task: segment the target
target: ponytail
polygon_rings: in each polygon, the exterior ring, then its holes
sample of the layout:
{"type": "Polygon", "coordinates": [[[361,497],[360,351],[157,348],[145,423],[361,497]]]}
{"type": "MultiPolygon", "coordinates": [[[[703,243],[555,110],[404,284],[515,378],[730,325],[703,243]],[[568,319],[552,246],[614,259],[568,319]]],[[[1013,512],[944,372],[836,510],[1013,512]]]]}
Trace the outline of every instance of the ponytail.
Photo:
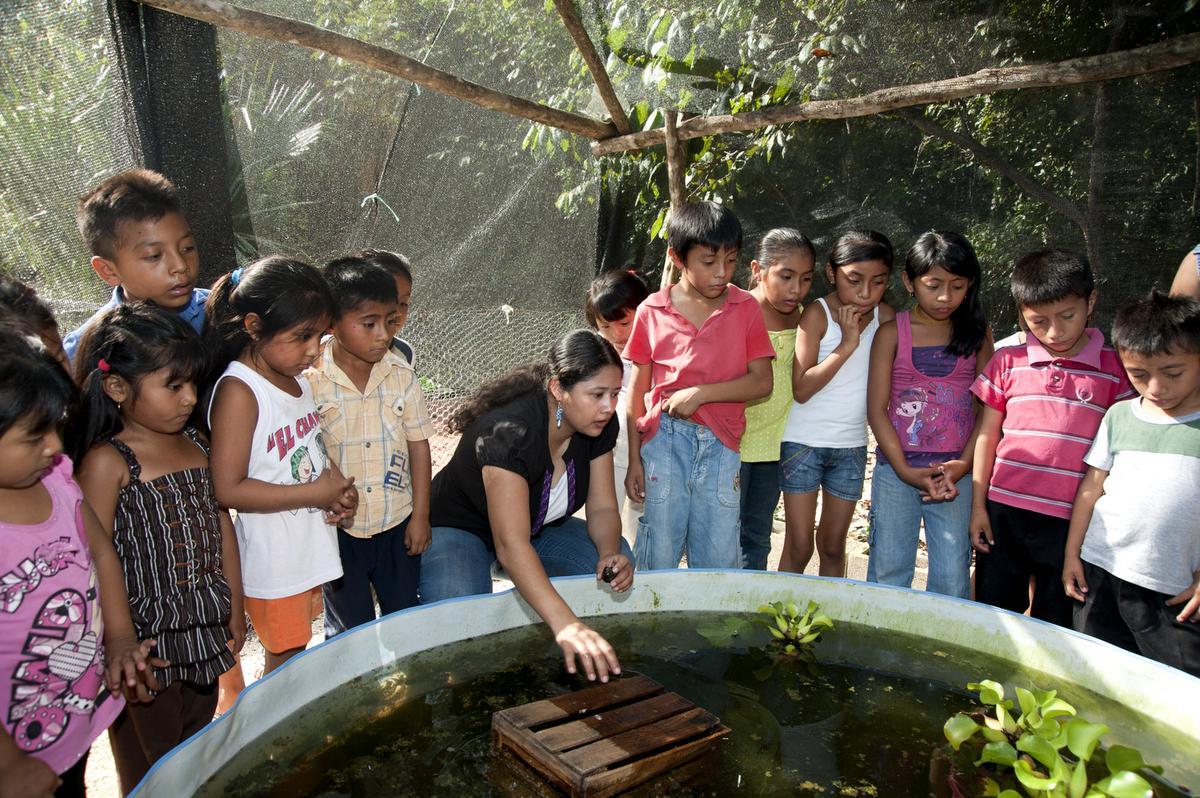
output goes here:
{"type": "Polygon", "coordinates": [[[323,319],[332,320],[338,316],[336,303],[326,281],[314,267],[299,261],[280,256],[270,256],[221,276],[212,287],[205,308],[204,340],[211,357],[208,385],[212,384],[224,371],[227,366],[254,343],[245,326],[245,318],[254,313],[260,321],[260,339],[269,339],[284,330],[306,321],[323,319]]]}

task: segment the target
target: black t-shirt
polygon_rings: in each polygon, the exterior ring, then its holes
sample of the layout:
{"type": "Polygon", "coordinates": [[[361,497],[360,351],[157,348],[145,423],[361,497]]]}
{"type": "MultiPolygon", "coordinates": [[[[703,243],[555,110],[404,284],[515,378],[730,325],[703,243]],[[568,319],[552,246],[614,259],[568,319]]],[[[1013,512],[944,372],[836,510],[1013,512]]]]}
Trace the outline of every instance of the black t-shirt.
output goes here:
{"type": "MultiPolygon", "coordinates": [[[[469,426],[462,436],[452,458],[432,480],[430,522],[433,527],[443,526],[459,528],[477,535],[494,551],[481,468],[489,465],[513,472],[524,478],[529,485],[531,533],[534,537],[541,531],[550,494],[553,469],[548,440],[549,411],[545,391],[536,391],[489,411],[469,426]]],[[[559,525],[584,505],[588,494],[591,461],[613,450],[619,429],[615,414],[596,438],[576,432],[571,438],[563,457],[567,470],[561,478],[568,479],[568,510],[564,517],[547,525],[559,525]]]]}

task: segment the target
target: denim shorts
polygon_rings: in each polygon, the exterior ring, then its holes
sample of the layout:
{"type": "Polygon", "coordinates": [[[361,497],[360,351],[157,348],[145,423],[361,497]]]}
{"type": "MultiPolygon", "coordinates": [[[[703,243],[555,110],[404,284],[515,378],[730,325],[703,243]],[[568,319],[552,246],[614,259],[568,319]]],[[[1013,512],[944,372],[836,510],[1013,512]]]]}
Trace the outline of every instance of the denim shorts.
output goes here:
{"type": "Polygon", "coordinates": [[[804,494],[817,492],[822,487],[832,496],[855,503],[861,498],[864,482],[867,452],[866,446],[846,448],[813,447],[784,441],[782,445],[780,468],[780,482],[783,493],[804,494]]]}

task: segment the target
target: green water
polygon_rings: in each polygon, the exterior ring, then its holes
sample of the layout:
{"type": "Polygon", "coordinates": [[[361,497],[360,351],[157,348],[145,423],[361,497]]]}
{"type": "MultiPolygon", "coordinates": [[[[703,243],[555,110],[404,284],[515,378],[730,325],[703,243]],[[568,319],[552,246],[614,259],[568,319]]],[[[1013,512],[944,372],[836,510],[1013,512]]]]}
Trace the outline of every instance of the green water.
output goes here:
{"type": "MultiPolygon", "coordinates": [[[[718,716],[732,731],[709,755],[635,789],[631,796],[877,796],[897,798],[951,795],[948,776],[967,762],[949,755],[941,727],[949,716],[974,704],[962,685],[981,677],[1047,684],[1015,671],[1012,666],[965,650],[933,646],[923,639],[843,623],[825,635],[810,662],[774,657],[764,648],[768,636],[757,629],[717,649],[696,630],[720,616],[698,612],[598,618],[597,627],[621,653],[624,670],[644,674],[718,716]]],[[[257,747],[243,751],[201,794],[233,796],[549,796],[557,794],[523,765],[493,749],[489,728],[495,711],[582,688],[587,682],[565,673],[558,650],[544,628],[536,626],[479,638],[405,659],[400,667],[361,679],[298,711],[257,747]]],[[[1119,726],[1137,724],[1136,744],[1166,749],[1151,721],[1114,707],[1101,718],[1087,693],[1066,691],[1082,714],[1119,726]]]]}

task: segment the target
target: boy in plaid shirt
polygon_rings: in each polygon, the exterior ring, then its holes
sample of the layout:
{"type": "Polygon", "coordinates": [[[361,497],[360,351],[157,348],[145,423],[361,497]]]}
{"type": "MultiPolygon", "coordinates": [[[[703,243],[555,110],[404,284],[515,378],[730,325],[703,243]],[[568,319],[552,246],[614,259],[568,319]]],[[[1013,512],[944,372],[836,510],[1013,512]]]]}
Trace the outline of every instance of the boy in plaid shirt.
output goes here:
{"type": "Polygon", "coordinates": [[[344,577],[324,586],[327,637],[376,618],[372,587],[383,615],[416,605],[420,556],[430,543],[429,502],[431,475],[430,435],[434,432],[417,377],[408,362],[391,350],[391,321],[399,307],[395,281],[386,270],[359,257],[344,257],[330,262],[323,271],[338,304],[339,317],[332,325],[333,336],[323,342],[321,355],[304,374],[311,384],[329,454],[346,476],[353,477],[361,497],[355,519],[337,532],[344,577]]]}

